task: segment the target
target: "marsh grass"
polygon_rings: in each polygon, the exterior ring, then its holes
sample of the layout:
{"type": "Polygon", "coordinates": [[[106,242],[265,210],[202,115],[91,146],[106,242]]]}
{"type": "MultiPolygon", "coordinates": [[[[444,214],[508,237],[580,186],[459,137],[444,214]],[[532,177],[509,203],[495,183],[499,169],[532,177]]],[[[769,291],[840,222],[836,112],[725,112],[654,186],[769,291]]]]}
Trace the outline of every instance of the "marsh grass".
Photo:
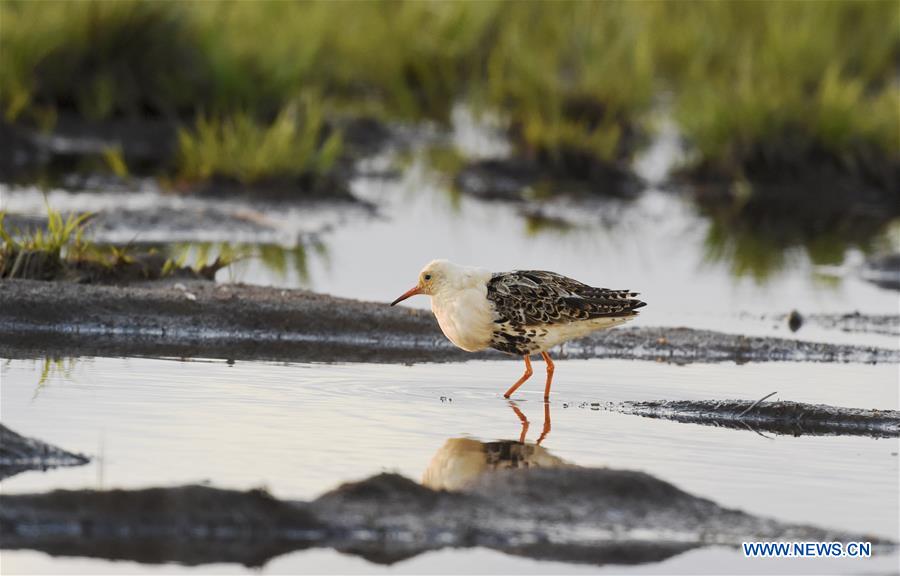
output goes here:
{"type": "Polygon", "coordinates": [[[65,220],[61,214],[48,206],[47,210],[48,216],[46,229],[39,228],[29,233],[8,229],[5,222],[6,216],[5,211],[0,211],[0,237],[3,241],[3,245],[0,249],[0,278],[29,278],[48,279],[53,277],[62,270],[64,259],[70,255],[83,254],[87,246],[83,236],[85,224],[92,214],[70,214],[65,220]]]}
{"type": "Polygon", "coordinates": [[[60,212],[47,206],[47,230],[39,228],[28,234],[13,236],[5,225],[5,211],[0,213],[0,236],[6,245],[25,250],[39,250],[48,252],[59,256],[63,255],[63,250],[79,250],[85,245],[84,236],[84,228],[88,219],[92,217],[92,213],[76,214],[71,214],[64,218],[60,212]]]}
{"type": "Polygon", "coordinates": [[[189,251],[180,256],[165,257],[155,249],[139,252],[128,246],[98,245],[86,238],[86,227],[93,214],[71,214],[64,218],[63,214],[47,205],[47,227],[25,231],[6,225],[6,212],[0,211],[0,277],[4,279],[67,280],[111,283],[169,278],[198,278],[213,279],[217,271],[232,264],[241,255],[233,251],[220,250],[215,259],[209,262],[208,254],[200,250],[192,261],[188,262],[189,251]]]}
{"type": "Polygon", "coordinates": [[[186,111],[209,89],[208,66],[182,9],[178,4],[135,0],[82,2],[50,1],[37,4],[10,0],[0,6],[0,83],[3,87],[3,108],[6,119],[13,119],[31,109],[51,108],[93,119],[131,115],[172,116],[186,111]]]}
{"type": "Polygon", "coordinates": [[[634,152],[637,133],[642,130],[642,116],[651,103],[654,89],[654,70],[651,40],[645,8],[636,3],[603,3],[577,2],[548,5],[521,1],[506,6],[495,45],[487,57],[487,77],[488,101],[506,112],[511,119],[519,145],[548,164],[562,166],[571,172],[585,171],[578,165],[577,158],[611,163],[634,152]]]}
{"type": "Polygon", "coordinates": [[[0,4],[0,105],[7,120],[22,119],[47,126],[58,113],[73,113],[87,118],[166,117],[181,122],[181,177],[200,179],[223,175],[243,182],[324,169],[340,151],[336,141],[321,141],[314,122],[290,123],[286,110],[304,94],[318,94],[322,117],[349,115],[446,123],[453,104],[461,100],[509,118],[517,150],[570,177],[591,178],[597,168],[627,162],[652,128],[647,116],[660,94],[670,94],[681,130],[697,154],[690,170],[731,179],[754,179],[825,166],[882,188],[899,187],[894,179],[900,146],[900,95],[896,74],[900,40],[900,12],[891,0],[795,2],[432,2],[144,2],[137,0],[33,3],[7,0],[0,4]]]}
{"type": "Polygon", "coordinates": [[[334,109],[388,118],[448,120],[450,110],[476,65],[501,5],[494,3],[413,2],[395,3],[350,0],[345,2],[276,2],[254,3],[218,1],[188,3],[189,18],[211,66],[214,89],[210,108],[219,113],[245,108],[273,115],[285,102],[304,90],[317,89],[334,109]]]}
{"type": "MultiPolygon", "coordinates": [[[[454,103],[470,97],[491,107],[511,110],[517,129],[514,134],[523,147],[553,161],[557,152],[575,151],[607,161],[620,155],[635,120],[631,115],[648,104],[652,77],[646,35],[640,37],[640,50],[633,54],[628,45],[637,37],[641,23],[628,20],[633,9],[609,3],[609,10],[585,3],[561,4],[553,8],[536,3],[374,2],[363,1],[286,3],[197,2],[180,5],[130,0],[119,2],[51,3],[38,7],[26,2],[3,3],[4,29],[17,29],[0,39],[3,90],[0,96],[8,119],[54,107],[95,119],[143,113],[174,116],[188,122],[191,140],[182,135],[183,174],[204,176],[234,163],[236,148],[229,141],[244,140],[275,146],[270,172],[284,172],[284,150],[308,141],[304,138],[267,140],[259,135],[270,119],[282,114],[286,104],[309,91],[320,94],[329,114],[370,115],[384,119],[431,120],[447,124],[454,103]]],[[[261,175],[263,160],[245,160],[232,176],[252,179],[261,175]]]]}
{"type": "Polygon", "coordinates": [[[323,121],[321,111],[314,100],[306,99],[302,105],[292,105],[286,108],[268,125],[258,123],[247,113],[237,113],[225,118],[198,118],[192,130],[182,129],[179,133],[178,169],[180,178],[189,181],[205,181],[215,177],[231,178],[247,185],[265,180],[298,178],[305,175],[320,176],[332,169],[343,147],[340,134],[335,132],[323,137],[323,121]]]}
{"type": "Polygon", "coordinates": [[[707,240],[709,260],[730,262],[734,275],[751,277],[760,283],[776,271],[791,265],[787,254],[801,253],[815,265],[839,265],[850,247],[869,253],[877,243],[881,232],[900,212],[900,100],[895,69],[900,42],[900,13],[893,2],[850,2],[686,3],[669,13],[667,72],[675,84],[675,114],[684,135],[694,148],[693,159],[682,169],[695,183],[694,196],[711,225],[707,240]],[[702,32],[686,24],[700,20],[717,23],[702,32]]]}
{"type": "Polygon", "coordinates": [[[900,12],[895,3],[876,1],[851,2],[682,2],[666,4],[659,15],[670,25],[657,27],[662,34],[659,59],[665,62],[676,94],[676,117],[686,137],[697,151],[695,168],[728,177],[767,178],[780,173],[795,176],[798,169],[819,170],[827,164],[842,172],[859,175],[885,188],[896,184],[889,173],[900,164],[900,91],[896,83],[896,64],[900,46],[900,12]]]}

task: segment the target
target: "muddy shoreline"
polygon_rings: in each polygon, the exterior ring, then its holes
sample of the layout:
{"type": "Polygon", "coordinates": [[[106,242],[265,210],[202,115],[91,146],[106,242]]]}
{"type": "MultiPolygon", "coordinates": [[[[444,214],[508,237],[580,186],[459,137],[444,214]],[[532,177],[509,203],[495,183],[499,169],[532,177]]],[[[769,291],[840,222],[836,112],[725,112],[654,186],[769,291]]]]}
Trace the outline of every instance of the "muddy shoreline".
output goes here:
{"type": "Polygon", "coordinates": [[[87,456],[70,452],[37,439],[25,437],[0,424],[0,480],[13,476],[19,473],[31,470],[40,470],[45,471],[56,467],[77,466],[86,464],[91,461],[87,456]]]}
{"type": "MultiPolygon", "coordinates": [[[[430,312],[317,294],[309,291],[204,282],[179,283],[161,282],[124,286],[110,286],[17,280],[0,281],[0,354],[8,358],[61,355],[202,357],[241,360],[379,362],[384,363],[433,362],[512,358],[493,351],[470,354],[457,349],[444,338],[430,312]]],[[[582,340],[566,343],[555,352],[558,358],[611,358],[662,361],[677,363],[786,361],[900,363],[900,350],[728,334],[704,330],[636,326],[597,333],[582,340]]]]}
{"type": "Polygon", "coordinates": [[[711,545],[736,545],[747,540],[871,541],[876,553],[892,551],[896,544],[870,535],[845,534],[811,526],[788,524],[723,507],[640,471],[574,467],[570,468],[508,470],[484,475],[464,492],[435,491],[395,474],[383,474],[343,485],[310,502],[278,500],[263,490],[238,491],[199,486],[100,491],[88,490],[61,490],[40,494],[0,495],[0,534],[3,548],[40,550],[49,554],[132,560],[147,563],[172,562],[191,565],[223,561],[260,567],[273,557],[295,550],[324,546],[380,564],[391,564],[427,551],[451,547],[485,547],[513,555],[598,565],[613,563],[636,564],[656,562],[693,548],[711,545]]]}
{"type": "Polygon", "coordinates": [[[844,435],[880,438],[900,438],[900,412],[895,410],[863,409],[811,404],[782,400],[764,400],[760,401],[744,400],[660,400],[656,401],[630,401],[615,403],[587,403],[579,407],[589,407],[594,410],[605,410],[650,418],[671,420],[678,422],[795,436],[807,435],[820,436],[844,435]]]}

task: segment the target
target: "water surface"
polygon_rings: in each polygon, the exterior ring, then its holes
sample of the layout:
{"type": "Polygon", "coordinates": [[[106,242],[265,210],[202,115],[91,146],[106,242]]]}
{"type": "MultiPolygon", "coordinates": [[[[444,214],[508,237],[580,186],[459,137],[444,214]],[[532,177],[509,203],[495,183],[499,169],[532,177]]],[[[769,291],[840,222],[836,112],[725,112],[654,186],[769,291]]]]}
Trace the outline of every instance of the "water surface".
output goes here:
{"type": "MultiPolygon", "coordinates": [[[[69,449],[99,456],[91,466],[21,474],[2,483],[4,492],[40,491],[60,487],[138,487],[203,482],[233,488],[264,486],[280,497],[310,499],[342,482],[394,470],[418,481],[434,453],[450,438],[469,437],[484,441],[519,438],[522,423],[501,393],[519,373],[517,362],[483,361],[449,365],[285,364],[239,362],[93,358],[76,361],[65,374],[55,371],[38,387],[43,362],[17,359],[3,365],[2,422],[14,430],[69,449]]],[[[550,453],[578,465],[642,470],[723,505],[782,520],[879,535],[898,540],[898,440],[860,437],[766,437],[754,432],[693,425],[593,410],[583,403],[621,400],[759,398],[775,390],[779,399],[864,408],[899,409],[895,366],[775,363],[738,366],[731,364],[678,366],[649,362],[591,360],[559,362],[550,410],[552,429],[542,444],[550,453]]],[[[516,405],[531,423],[527,440],[535,442],[544,424],[541,383],[537,378],[522,387],[516,405]]]]}

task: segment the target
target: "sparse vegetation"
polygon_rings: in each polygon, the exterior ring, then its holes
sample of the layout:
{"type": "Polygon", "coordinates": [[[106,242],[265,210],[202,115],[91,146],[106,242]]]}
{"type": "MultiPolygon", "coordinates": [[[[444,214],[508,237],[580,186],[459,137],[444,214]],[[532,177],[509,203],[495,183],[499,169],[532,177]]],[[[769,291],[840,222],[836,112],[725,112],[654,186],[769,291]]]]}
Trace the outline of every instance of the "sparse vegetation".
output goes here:
{"type": "Polygon", "coordinates": [[[463,99],[508,118],[519,151],[567,177],[593,179],[629,158],[649,129],[648,113],[657,94],[671,94],[676,118],[697,154],[691,172],[729,179],[757,180],[823,166],[881,189],[896,188],[900,127],[896,70],[900,46],[900,12],[890,0],[803,2],[407,2],[191,2],[6,2],[0,6],[0,104],[7,119],[47,125],[61,113],[91,118],[159,117],[174,120],[182,126],[177,174],[192,181],[219,176],[249,182],[326,170],[340,151],[336,135],[324,139],[320,124],[335,114],[446,121],[453,103],[463,99]],[[298,120],[290,104],[305,94],[318,94],[317,119],[298,120]]]}
{"type": "Polygon", "coordinates": [[[77,215],[73,214],[64,219],[60,213],[48,207],[47,230],[39,228],[30,233],[24,234],[20,231],[9,231],[5,224],[6,212],[0,212],[0,239],[4,240],[0,253],[0,278],[17,278],[52,279],[62,271],[64,260],[70,256],[78,257],[86,250],[86,244],[83,236],[85,222],[90,218],[90,214],[77,215]]]}
{"type": "Polygon", "coordinates": [[[594,163],[610,164],[633,153],[642,127],[642,115],[650,105],[654,88],[654,69],[651,38],[645,9],[636,3],[618,2],[579,2],[548,4],[523,2],[507,5],[499,22],[496,42],[487,56],[487,81],[490,103],[507,113],[520,146],[546,164],[572,176],[589,177],[594,163]]]}
{"type": "Polygon", "coordinates": [[[191,181],[204,181],[214,177],[230,178],[247,185],[268,179],[290,179],[308,175],[317,176],[329,172],[341,152],[341,139],[339,133],[332,133],[320,142],[323,127],[321,113],[312,100],[307,100],[304,107],[290,106],[280,113],[270,125],[262,126],[246,113],[238,113],[226,118],[199,118],[193,130],[182,130],[179,134],[179,177],[191,181]]]}
{"type": "Polygon", "coordinates": [[[896,179],[900,161],[900,91],[896,83],[896,68],[900,47],[900,12],[894,2],[876,1],[853,2],[751,2],[735,3],[691,2],[665,6],[664,19],[669,23],[659,44],[670,64],[669,72],[676,86],[676,116],[686,136],[698,152],[694,168],[725,179],[743,177],[753,181],[765,181],[823,170],[858,176],[865,183],[885,189],[900,187],[896,179]],[[696,22],[708,22],[716,24],[699,27],[696,22]]]}
{"type": "Polygon", "coordinates": [[[217,271],[231,264],[239,256],[231,251],[220,251],[215,260],[210,263],[204,252],[200,252],[192,265],[187,264],[188,251],[183,256],[165,257],[156,250],[137,252],[128,247],[100,246],[86,239],[86,226],[92,215],[88,213],[79,215],[71,214],[64,218],[61,213],[47,206],[47,227],[26,231],[11,228],[6,222],[6,213],[0,210],[0,238],[3,242],[0,248],[0,279],[71,280],[82,282],[96,282],[117,283],[142,280],[154,280],[173,277],[182,278],[213,279],[217,271]]]}
{"type": "Polygon", "coordinates": [[[179,6],[174,3],[143,2],[138,0],[77,2],[53,1],[37,5],[30,2],[10,0],[0,5],[0,81],[4,116],[11,120],[23,114],[27,116],[49,109],[96,119],[118,116],[174,116],[188,111],[210,88],[209,67],[197,41],[195,31],[179,6]]]}

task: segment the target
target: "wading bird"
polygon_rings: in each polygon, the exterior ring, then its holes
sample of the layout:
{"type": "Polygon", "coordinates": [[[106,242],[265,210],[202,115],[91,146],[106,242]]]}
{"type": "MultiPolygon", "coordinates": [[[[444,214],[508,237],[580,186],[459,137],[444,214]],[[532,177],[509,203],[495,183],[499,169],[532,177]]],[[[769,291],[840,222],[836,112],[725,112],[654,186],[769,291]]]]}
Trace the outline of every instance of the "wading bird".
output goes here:
{"type": "Polygon", "coordinates": [[[636,292],[592,287],[556,273],[543,271],[518,271],[495,273],[479,268],[458,265],[445,260],[434,260],[420,272],[417,285],[392,302],[391,307],[415,294],[431,295],[432,310],[445,336],[458,347],[467,351],[478,351],[489,347],[524,358],[525,372],[503,395],[508,399],[533,373],[529,356],[539,352],[545,361],[547,374],[544,399],[548,400],[555,367],[547,351],[557,344],[621,324],[635,317],[645,303],[635,298],[636,292]]]}

